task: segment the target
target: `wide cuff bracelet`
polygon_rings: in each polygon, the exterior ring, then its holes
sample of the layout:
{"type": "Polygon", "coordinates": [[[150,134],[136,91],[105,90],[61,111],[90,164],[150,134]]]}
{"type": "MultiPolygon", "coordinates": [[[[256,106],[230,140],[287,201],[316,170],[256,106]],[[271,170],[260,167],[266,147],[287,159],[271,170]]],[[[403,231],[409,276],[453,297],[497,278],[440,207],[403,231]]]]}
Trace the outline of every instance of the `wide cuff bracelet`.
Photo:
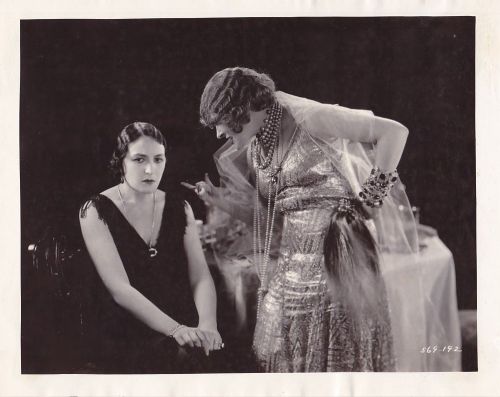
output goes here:
{"type": "Polygon", "coordinates": [[[362,186],[361,192],[359,192],[359,196],[362,202],[368,206],[376,208],[381,207],[385,198],[391,189],[397,181],[399,176],[397,170],[390,172],[382,172],[378,167],[372,168],[372,170],[368,178],[362,186]]]}

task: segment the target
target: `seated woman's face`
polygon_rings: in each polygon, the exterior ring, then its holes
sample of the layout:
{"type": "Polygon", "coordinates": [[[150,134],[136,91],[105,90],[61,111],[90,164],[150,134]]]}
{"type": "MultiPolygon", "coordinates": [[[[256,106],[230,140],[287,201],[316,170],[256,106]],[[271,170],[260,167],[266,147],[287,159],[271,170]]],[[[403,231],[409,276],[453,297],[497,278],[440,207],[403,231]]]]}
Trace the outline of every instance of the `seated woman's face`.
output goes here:
{"type": "Polygon", "coordinates": [[[165,167],[166,159],[164,146],[152,138],[147,136],[143,136],[128,145],[128,150],[127,154],[123,160],[123,164],[124,178],[131,187],[137,191],[146,193],[153,192],[157,189],[162,177],[165,167]]]}

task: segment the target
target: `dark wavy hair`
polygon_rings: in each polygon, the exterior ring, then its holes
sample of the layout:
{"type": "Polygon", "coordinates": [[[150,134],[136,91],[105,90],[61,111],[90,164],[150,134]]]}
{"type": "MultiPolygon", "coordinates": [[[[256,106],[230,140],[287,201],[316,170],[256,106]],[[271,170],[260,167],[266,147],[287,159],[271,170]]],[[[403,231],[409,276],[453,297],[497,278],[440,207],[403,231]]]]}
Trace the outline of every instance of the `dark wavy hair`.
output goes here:
{"type": "Polygon", "coordinates": [[[134,122],[124,127],[117,138],[116,145],[109,164],[109,168],[114,177],[123,180],[123,161],[128,151],[128,145],[143,136],[150,137],[167,149],[167,145],[166,140],[160,130],[150,123],[142,122],[134,122]]]}
{"type": "Polygon", "coordinates": [[[249,111],[259,111],[269,107],[275,102],[275,83],[268,74],[260,73],[250,68],[238,67],[224,69],[213,75],[206,85],[202,94],[200,104],[200,121],[202,125],[212,128],[221,123],[226,124],[233,132],[238,133],[242,131],[242,126],[250,121],[249,115],[249,111]]]}

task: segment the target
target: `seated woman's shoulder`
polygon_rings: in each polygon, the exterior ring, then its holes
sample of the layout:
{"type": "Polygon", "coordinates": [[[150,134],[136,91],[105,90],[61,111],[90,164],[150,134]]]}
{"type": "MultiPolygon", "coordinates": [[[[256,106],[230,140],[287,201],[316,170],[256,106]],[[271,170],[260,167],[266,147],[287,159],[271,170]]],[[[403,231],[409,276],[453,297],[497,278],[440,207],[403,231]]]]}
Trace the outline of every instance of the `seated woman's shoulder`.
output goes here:
{"type": "Polygon", "coordinates": [[[100,193],[89,197],[80,207],[79,214],[81,220],[89,218],[89,220],[96,219],[103,220],[103,214],[106,210],[106,205],[111,201],[115,203],[117,199],[115,196],[114,187],[107,189],[100,193]]]}

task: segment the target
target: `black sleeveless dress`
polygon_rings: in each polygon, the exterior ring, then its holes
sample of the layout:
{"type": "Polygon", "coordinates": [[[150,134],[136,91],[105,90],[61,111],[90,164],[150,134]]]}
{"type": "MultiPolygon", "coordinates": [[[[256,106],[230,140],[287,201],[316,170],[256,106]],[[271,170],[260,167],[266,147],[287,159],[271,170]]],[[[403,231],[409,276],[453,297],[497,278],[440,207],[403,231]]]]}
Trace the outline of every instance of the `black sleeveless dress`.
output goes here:
{"type": "MultiPolygon", "coordinates": [[[[80,217],[85,217],[88,208],[94,205],[100,219],[108,226],[122,261],[131,285],[140,292],[161,310],[180,323],[190,326],[197,326],[198,317],[189,280],[187,259],[183,244],[186,222],[184,202],[167,196],[156,246],[158,253],[154,258],[150,257],[147,245],[113,202],[106,196],[99,194],[89,199],[80,209],[80,217]]],[[[198,365],[203,361],[202,354],[198,349],[187,352],[179,348],[174,340],[150,328],[116,303],[98,275],[92,263],[90,267],[92,275],[87,283],[86,316],[87,325],[86,340],[88,360],[95,368],[95,372],[110,373],[171,373],[204,372],[198,365]]]]}

